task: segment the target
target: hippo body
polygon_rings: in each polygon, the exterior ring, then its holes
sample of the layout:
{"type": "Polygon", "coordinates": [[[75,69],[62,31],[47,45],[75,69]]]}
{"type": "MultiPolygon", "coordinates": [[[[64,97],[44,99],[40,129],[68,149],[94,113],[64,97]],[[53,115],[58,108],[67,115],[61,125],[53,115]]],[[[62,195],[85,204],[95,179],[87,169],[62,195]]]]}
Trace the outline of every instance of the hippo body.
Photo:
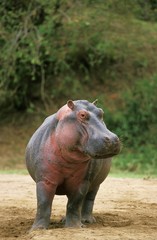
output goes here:
{"type": "Polygon", "coordinates": [[[92,215],[94,200],[100,185],[108,175],[111,164],[111,157],[119,153],[120,149],[120,143],[118,137],[113,133],[108,130],[103,120],[103,113],[102,109],[96,107],[94,103],[91,103],[85,100],[79,100],[75,101],[69,100],[58,112],[48,117],[33,135],[28,144],[26,150],[26,163],[29,173],[36,183],[37,193],[37,214],[32,229],[41,228],[48,228],[51,212],[52,201],[55,194],[60,195],[67,195],[68,200],[66,212],[65,223],[65,227],[81,227],[83,222],[87,222],[91,223],[95,221],[94,217],[92,215]]]}

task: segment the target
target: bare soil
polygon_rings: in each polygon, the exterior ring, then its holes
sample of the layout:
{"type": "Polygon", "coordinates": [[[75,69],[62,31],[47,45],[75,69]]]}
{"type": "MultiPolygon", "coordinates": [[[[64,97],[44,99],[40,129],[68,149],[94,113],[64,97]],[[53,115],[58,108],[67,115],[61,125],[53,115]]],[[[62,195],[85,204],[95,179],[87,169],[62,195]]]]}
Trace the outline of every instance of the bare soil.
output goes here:
{"type": "Polygon", "coordinates": [[[108,177],[101,186],[95,202],[94,213],[97,223],[86,225],[86,228],[76,229],[72,229],[65,228],[62,222],[60,221],[65,214],[66,204],[67,200],[66,196],[55,196],[53,206],[50,226],[48,230],[40,230],[29,232],[29,231],[34,219],[36,211],[36,206],[35,185],[32,179],[27,175],[10,175],[0,174],[0,195],[1,199],[0,204],[0,240],[7,240],[5,239],[13,240],[18,239],[22,240],[26,239],[41,240],[54,240],[52,239],[65,240],[73,239],[77,240],[84,239],[126,240],[157,240],[157,179],[134,179],[124,178],[126,179],[108,177]]]}

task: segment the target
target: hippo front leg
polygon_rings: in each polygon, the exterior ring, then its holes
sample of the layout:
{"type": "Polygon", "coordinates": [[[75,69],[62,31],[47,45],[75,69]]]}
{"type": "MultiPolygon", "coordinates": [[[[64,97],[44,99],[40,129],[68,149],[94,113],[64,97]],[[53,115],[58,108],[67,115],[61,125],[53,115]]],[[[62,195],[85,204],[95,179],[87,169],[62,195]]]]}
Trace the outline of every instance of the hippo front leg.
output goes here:
{"type": "Polygon", "coordinates": [[[82,207],[82,213],[81,213],[82,215],[81,219],[83,223],[92,223],[96,222],[96,221],[92,214],[93,211],[94,201],[99,188],[99,187],[98,185],[95,189],[90,192],[88,192],[84,200],[82,207]]]}
{"type": "Polygon", "coordinates": [[[68,200],[67,207],[65,223],[65,227],[70,227],[79,228],[83,227],[83,225],[81,221],[81,212],[83,201],[87,192],[88,192],[89,186],[89,182],[86,182],[80,187],[78,192],[69,196],[68,195],[68,200]]]}
{"type": "Polygon", "coordinates": [[[45,181],[41,181],[36,184],[37,198],[37,211],[35,220],[33,225],[31,229],[32,230],[44,228],[48,228],[50,220],[51,211],[52,203],[53,198],[54,198],[56,187],[51,183],[47,180],[45,181]]]}

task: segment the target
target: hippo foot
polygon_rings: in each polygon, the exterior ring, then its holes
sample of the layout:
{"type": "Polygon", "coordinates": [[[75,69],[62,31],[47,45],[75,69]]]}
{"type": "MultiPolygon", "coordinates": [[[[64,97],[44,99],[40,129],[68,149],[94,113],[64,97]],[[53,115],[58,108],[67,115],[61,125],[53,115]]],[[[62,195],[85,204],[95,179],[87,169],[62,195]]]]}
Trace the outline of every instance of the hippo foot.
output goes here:
{"type": "Polygon", "coordinates": [[[47,227],[45,227],[41,225],[33,225],[30,230],[30,232],[38,230],[47,229],[49,228],[47,227]]]}
{"type": "Polygon", "coordinates": [[[40,229],[47,229],[49,224],[44,221],[40,220],[38,222],[34,222],[34,224],[33,224],[31,229],[30,230],[30,231],[34,231],[40,229]]]}
{"type": "Polygon", "coordinates": [[[80,222],[76,223],[65,223],[65,228],[85,228],[86,226],[80,222]]]}
{"type": "Polygon", "coordinates": [[[84,215],[86,216],[82,216],[82,222],[84,223],[88,223],[93,224],[91,223],[96,223],[96,221],[95,217],[94,217],[90,215],[84,215]]]}
{"type": "MultiPolygon", "coordinates": [[[[66,221],[66,217],[61,217],[63,218],[59,221],[64,224],[65,224],[65,227],[70,227],[70,224],[67,224],[66,221]]],[[[78,225],[78,228],[86,227],[84,226],[86,225],[82,224],[82,221],[80,224],[73,224],[72,223],[72,228],[73,226],[74,225],[74,228],[76,226],[77,228],[77,225],[78,225]]]]}
{"type": "Polygon", "coordinates": [[[62,223],[65,223],[65,228],[82,228],[87,227],[78,219],[69,219],[65,217],[63,219],[62,217],[62,221],[61,219],[62,223]]]}

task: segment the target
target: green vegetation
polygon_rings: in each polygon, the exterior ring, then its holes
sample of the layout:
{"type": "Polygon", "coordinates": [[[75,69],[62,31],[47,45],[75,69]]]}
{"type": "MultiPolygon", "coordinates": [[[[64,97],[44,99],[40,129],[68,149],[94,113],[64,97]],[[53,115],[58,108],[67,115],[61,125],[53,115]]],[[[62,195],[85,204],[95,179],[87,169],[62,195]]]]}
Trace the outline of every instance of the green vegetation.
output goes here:
{"type": "Polygon", "coordinates": [[[140,174],[145,175],[145,174],[148,176],[157,175],[157,165],[156,160],[157,162],[156,152],[156,148],[154,148],[151,145],[140,148],[139,150],[127,149],[127,151],[123,151],[123,153],[113,159],[113,163],[112,172],[115,173],[126,173],[126,176],[129,172],[132,175],[140,174]]]}
{"type": "Polygon", "coordinates": [[[86,99],[90,100],[99,99],[99,105],[104,109],[107,126],[118,134],[122,140],[123,146],[122,154],[114,162],[114,167],[124,170],[140,172],[155,173],[157,168],[157,155],[156,151],[157,143],[157,96],[156,92],[157,82],[157,0],[110,0],[106,1],[82,0],[32,0],[28,2],[24,0],[6,1],[2,0],[0,7],[0,44],[1,48],[0,61],[0,116],[2,120],[14,112],[32,114],[43,112],[45,115],[59,107],[69,99],[86,99]]]}
{"type": "Polygon", "coordinates": [[[10,169],[6,170],[0,170],[0,174],[18,174],[27,175],[28,173],[29,172],[25,169],[10,169]]]}

